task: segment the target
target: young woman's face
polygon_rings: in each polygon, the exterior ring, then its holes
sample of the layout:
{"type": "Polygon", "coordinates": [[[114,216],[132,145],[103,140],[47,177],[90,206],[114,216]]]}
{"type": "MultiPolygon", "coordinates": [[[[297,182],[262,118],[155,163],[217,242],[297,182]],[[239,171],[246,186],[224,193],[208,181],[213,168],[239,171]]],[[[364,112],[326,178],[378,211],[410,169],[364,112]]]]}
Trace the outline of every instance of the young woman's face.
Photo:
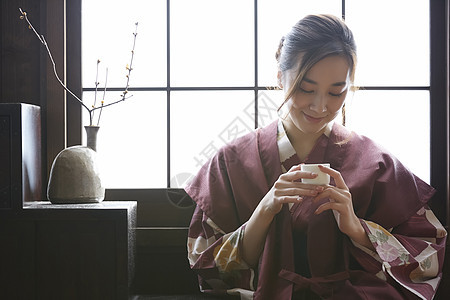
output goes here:
{"type": "MultiPolygon", "coordinates": [[[[306,74],[299,87],[291,98],[287,102],[289,112],[288,121],[293,123],[299,130],[305,133],[318,133],[325,130],[327,124],[337,116],[344,103],[350,84],[350,70],[348,62],[344,57],[338,56],[330,56],[321,60],[312,67],[306,74]]],[[[288,72],[282,77],[283,88],[287,93],[293,83],[295,76],[295,71],[288,72]]]]}

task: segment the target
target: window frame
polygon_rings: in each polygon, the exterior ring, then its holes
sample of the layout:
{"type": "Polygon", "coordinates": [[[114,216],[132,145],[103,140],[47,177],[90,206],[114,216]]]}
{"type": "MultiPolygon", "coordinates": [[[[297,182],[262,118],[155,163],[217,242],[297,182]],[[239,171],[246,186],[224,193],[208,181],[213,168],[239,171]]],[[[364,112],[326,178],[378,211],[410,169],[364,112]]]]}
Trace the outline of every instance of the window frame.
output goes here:
{"type": "MultiPolygon", "coordinates": [[[[430,86],[363,86],[363,90],[430,90],[430,148],[431,169],[430,173],[431,185],[435,187],[438,192],[431,205],[439,219],[446,225],[450,217],[448,206],[450,199],[449,188],[450,184],[449,177],[449,72],[448,64],[449,58],[449,0],[430,0],[430,86]]],[[[172,91],[216,91],[239,90],[253,90],[255,95],[255,128],[258,128],[258,92],[274,87],[258,86],[258,0],[254,0],[255,77],[254,86],[244,87],[171,87],[170,79],[170,0],[166,0],[167,8],[167,87],[129,88],[130,91],[166,91],[167,97],[167,190],[170,185],[171,176],[170,171],[170,127],[171,119],[170,110],[171,106],[170,97],[172,91]]],[[[82,89],[81,84],[81,0],[67,1],[67,17],[66,21],[67,39],[67,54],[66,58],[68,86],[75,90],[76,94],[81,95],[83,91],[93,90],[88,88],[82,89]]],[[[69,100],[67,104],[67,135],[68,145],[81,144],[81,109],[79,105],[69,100]]],[[[342,16],[345,20],[345,0],[342,0],[342,16]]],[[[133,189],[129,189],[130,199],[133,199],[133,189]]],[[[150,198],[152,194],[152,189],[148,189],[150,198]]],[[[52,127],[51,121],[48,128],[52,127]]]]}
{"type": "Polygon", "coordinates": [[[449,152],[450,147],[449,138],[449,117],[450,113],[449,96],[449,30],[449,0],[430,0],[430,123],[430,148],[431,168],[430,172],[431,184],[438,192],[430,205],[441,222],[448,226],[450,218],[450,211],[449,207],[450,203],[449,152]]]}

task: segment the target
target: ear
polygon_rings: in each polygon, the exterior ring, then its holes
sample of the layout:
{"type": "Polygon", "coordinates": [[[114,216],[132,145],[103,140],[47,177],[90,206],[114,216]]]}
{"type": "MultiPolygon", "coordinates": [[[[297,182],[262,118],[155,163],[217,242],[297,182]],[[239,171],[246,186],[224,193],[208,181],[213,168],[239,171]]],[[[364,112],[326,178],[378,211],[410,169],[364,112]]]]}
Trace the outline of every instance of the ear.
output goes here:
{"type": "Polygon", "coordinates": [[[282,89],[283,89],[282,78],[282,74],[281,70],[278,70],[277,75],[278,82],[278,86],[282,89]]]}

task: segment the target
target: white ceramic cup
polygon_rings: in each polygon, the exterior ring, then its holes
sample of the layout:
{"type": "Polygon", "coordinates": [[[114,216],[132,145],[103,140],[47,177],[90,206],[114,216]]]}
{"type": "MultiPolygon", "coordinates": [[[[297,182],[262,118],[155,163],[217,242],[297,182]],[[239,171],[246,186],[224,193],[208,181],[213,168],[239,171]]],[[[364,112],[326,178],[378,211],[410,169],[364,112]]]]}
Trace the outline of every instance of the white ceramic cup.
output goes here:
{"type": "Polygon", "coordinates": [[[322,163],[320,164],[302,164],[301,167],[301,171],[310,172],[318,174],[319,175],[315,178],[311,179],[307,178],[302,178],[302,183],[312,184],[319,185],[326,185],[330,183],[330,175],[325,173],[320,170],[318,166],[321,165],[326,167],[330,167],[330,163],[322,163]]]}

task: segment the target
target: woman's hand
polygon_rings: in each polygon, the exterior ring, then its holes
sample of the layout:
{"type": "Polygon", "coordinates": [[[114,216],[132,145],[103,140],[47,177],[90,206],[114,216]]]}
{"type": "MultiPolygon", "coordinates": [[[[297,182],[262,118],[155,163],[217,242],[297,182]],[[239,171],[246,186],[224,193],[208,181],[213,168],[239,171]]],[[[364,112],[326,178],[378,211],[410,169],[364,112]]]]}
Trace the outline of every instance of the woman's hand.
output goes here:
{"type": "Polygon", "coordinates": [[[252,267],[256,267],[260,256],[262,252],[269,227],[274,218],[281,210],[284,203],[297,203],[303,201],[302,196],[317,196],[319,191],[324,188],[314,185],[301,183],[299,180],[303,178],[315,178],[319,174],[314,174],[310,172],[304,172],[300,170],[300,165],[292,167],[289,171],[281,175],[268,193],[264,196],[246,224],[242,248],[244,261],[252,267]]]}
{"type": "Polygon", "coordinates": [[[281,175],[275,183],[270,191],[265,196],[260,203],[263,212],[270,214],[272,218],[281,211],[282,205],[285,203],[298,203],[302,201],[304,196],[316,197],[323,188],[319,186],[301,183],[302,178],[312,179],[318,176],[318,174],[301,171],[300,165],[295,165],[287,172],[281,175]]]}
{"type": "Polygon", "coordinates": [[[355,215],[352,200],[352,196],[340,172],[324,166],[319,166],[320,170],[334,178],[336,185],[335,187],[330,185],[324,186],[323,191],[316,196],[313,200],[315,203],[322,199],[328,198],[329,200],[318,207],[315,213],[319,214],[327,210],[334,210],[339,229],[345,234],[349,236],[352,240],[368,248],[373,249],[373,246],[367,236],[360,222],[359,218],[355,215]]]}

